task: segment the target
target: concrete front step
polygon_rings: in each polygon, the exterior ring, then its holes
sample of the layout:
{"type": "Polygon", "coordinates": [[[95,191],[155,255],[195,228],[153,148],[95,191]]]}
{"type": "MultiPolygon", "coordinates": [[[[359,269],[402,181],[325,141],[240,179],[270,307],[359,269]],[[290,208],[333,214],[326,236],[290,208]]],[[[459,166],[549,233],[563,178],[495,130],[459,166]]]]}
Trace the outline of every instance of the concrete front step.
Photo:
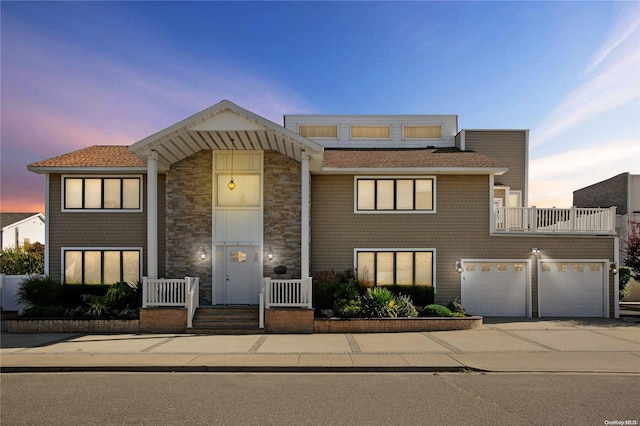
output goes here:
{"type": "Polygon", "coordinates": [[[261,334],[265,331],[259,328],[259,311],[258,307],[248,306],[206,306],[197,309],[193,320],[193,328],[187,329],[187,332],[193,334],[261,334]]]}

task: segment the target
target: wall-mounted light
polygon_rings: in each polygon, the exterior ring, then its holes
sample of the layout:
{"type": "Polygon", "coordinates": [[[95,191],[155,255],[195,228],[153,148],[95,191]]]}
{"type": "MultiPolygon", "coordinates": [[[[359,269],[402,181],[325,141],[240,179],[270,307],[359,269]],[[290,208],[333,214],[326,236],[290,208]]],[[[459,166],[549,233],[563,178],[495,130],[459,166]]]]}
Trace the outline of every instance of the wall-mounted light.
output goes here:
{"type": "Polygon", "coordinates": [[[616,274],[618,273],[617,263],[611,263],[609,267],[610,267],[610,272],[615,275],[616,274]]]}
{"type": "Polygon", "coordinates": [[[205,260],[207,256],[204,246],[203,246],[199,257],[200,257],[201,260],[205,260]]]}
{"type": "Polygon", "coordinates": [[[272,261],[274,259],[274,255],[272,251],[272,249],[273,248],[269,247],[269,251],[267,255],[267,259],[270,261],[272,261]]]}
{"type": "Polygon", "coordinates": [[[456,272],[461,273],[463,273],[464,269],[461,260],[459,260],[455,262],[455,266],[456,272]]]}
{"type": "Polygon", "coordinates": [[[540,254],[540,249],[535,247],[533,248],[532,249],[532,254],[535,256],[539,256],[540,254]]]}

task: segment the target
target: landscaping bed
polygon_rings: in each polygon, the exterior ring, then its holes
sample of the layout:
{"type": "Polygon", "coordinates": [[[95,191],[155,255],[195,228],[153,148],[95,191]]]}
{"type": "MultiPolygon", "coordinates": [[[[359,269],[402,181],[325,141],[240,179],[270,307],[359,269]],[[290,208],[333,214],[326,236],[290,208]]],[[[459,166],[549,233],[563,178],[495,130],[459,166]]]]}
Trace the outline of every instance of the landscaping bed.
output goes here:
{"type": "Polygon", "coordinates": [[[482,317],[476,316],[468,316],[464,317],[427,317],[405,318],[382,318],[360,319],[326,318],[316,318],[314,321],[314,333],[376,333],[409,332],[448,331],[473,329],[483,326],[482,317]]]}

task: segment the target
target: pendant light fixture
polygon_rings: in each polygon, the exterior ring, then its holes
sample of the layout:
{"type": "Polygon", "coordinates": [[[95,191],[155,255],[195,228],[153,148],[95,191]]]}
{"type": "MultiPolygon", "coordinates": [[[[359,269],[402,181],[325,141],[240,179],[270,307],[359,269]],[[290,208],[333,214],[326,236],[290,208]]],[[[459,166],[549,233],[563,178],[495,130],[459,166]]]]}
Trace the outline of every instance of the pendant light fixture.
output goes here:
{"type": "Polygon", "coordinates": [[[233,191],[236,187],[236,185],[233,179],[233,173],[234,153],[234,140],[235,139],[231,138],[231,178],[229,182],[227,184],[228,190],[233,191]]]}

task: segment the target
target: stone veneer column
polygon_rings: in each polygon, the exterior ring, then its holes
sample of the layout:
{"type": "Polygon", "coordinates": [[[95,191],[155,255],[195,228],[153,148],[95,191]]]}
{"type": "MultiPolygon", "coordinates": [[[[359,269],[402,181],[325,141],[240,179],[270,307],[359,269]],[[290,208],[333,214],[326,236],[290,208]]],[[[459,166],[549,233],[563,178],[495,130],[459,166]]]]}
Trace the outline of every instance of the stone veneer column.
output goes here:
{"type": "Polygon", "coordinates": [[[213,204],[212,195],[212,151],[204,150],[172,165],[167,174],[166,192],[166,261],[167,277],[180,278],[185,276],[200,277],[200,304],[210,304],[212,300],[212,208],[213,204]],[[201,260],[200,256],[203,246],[207,256],[205,260],[201,260]]]}
{"type": "Polygon", "coordinates": [[[310,271],[309,262],[310,238],[310,180],[309,157],[304,151],[302,155],[301,174],[301,278],[305,278],[309,276],[310,271]]]}
{"type": "Polygon", "coordinates": [[[264,276],[275,278],[301,278],[302,243],[301,232],[302,208],[301,163],[275,151],[264,151],[264,204],[263,208],[264,234],[264,276]],[[274,275],[274,266],[287,266],[287,275],[274,275]],[[271,248],[275,258],[271,261],[265,258],[271,248]]]}

